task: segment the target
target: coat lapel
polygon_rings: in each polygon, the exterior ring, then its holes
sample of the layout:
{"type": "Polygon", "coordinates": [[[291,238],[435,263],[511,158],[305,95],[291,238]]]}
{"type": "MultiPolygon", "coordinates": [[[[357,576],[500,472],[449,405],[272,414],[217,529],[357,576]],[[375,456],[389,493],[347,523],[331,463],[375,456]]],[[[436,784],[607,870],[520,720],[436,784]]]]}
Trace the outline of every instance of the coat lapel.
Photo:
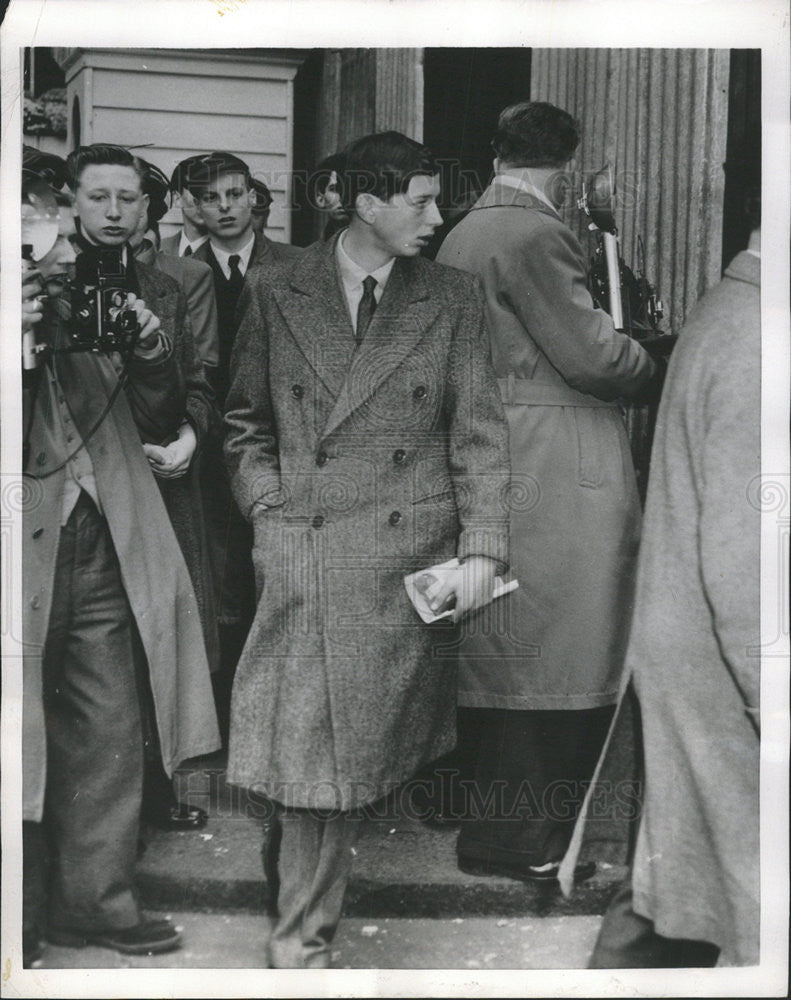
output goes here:
{"type": "Polygon", "coordinates": [[[440,304],[431,295],[417,262],[400,258],[395,263],[384,292],[359,349],[353,353],[342,388],[323,433],[326,438],[357,409],[373,396],[379,386],[404,360],[422,339],[440,312],[440,304]]]}
{"type": "Polygon", "coordinates": [[[355,346],[354,332],[334,262],[334,241],[324,244],[314,244],[300,259],[289,279],[289,287],[275,290],[274,296],[293,337],[320,380],[332,397],[337,399],[343,388],[355,346]]]}

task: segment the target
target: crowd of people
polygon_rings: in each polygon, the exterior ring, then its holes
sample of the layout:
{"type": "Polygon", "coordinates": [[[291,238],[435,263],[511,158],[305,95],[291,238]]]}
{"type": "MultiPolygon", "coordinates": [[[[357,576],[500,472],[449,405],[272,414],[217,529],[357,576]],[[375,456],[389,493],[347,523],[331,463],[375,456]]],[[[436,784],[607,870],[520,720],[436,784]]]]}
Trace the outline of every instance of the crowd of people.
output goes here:
{"type": "MultiPolygon", "coordinates": [[[[23,261],[23,334],[39,344],[24,375],[24,469],[37,499],[24,514],[24,946],[27,965],[50,943],[150,954],[179,947],[179,929],[141,913],[133,885],[142,822],[178,831],[205,826],[207,813],[173,795],[172,772],[186,760],[228,747],[227,780],[270,800],[263,853],[273,923],[268,952],[272,968],[327,968],[361,822],[385,797],[452,754],[470,794],[456,812],[458,865],[467,873],[555,883],[582,806],[629,682],[642,707],[645,784],[631,874],[605,918],[592,966],[751,964],[758,961],[758,662],[758,524],[745,486],[758,472],[758,234],[696,311],[680,338],[662,395],[646,513],[641,512],[622,404],[659,401],[667,366],[624,332],[590,298],[584,251],[559,214],[581,132],[574,118],[553,105],[524,101],[501,112],[494,139],[494,179],[429,260],[426,251],[442,222],[439,168],[429,148],[395,131],[366,135],[317,165],[307,189],[324,237],[305,249],[270,240],[264,233],[272,196],[243,160],[228,150],[195,155],[177,164],[170,177],[118,144],[79,146],[64,160],[25,148],[22,212],[58,224],[46,251],[23,261]],[[408,598],[403,577],[422,570],[427,604],[442,622],[423,625],[408,598]],[[125,324],[132,333],[85,351],[86,327],[103,334],[125,324]],[[160,240],[159,224],[172,203],[182,210],[181,232],[160,240]],[[495,579],[518,580],[510,595],[493,601],[495,579]],[[550,805],[560,785],[569,790],[562,809],[550,805]]],[[[596,863],[571,859],[574,879],[589,878],[596,863]]]]}

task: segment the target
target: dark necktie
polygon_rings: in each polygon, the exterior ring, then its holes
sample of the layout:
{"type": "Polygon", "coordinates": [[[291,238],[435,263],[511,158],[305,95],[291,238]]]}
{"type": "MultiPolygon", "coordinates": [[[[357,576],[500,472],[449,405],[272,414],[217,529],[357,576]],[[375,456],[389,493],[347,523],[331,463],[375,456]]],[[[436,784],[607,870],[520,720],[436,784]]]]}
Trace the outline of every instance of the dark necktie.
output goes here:
{"type": "Polygon", "coordinates": [[[188,244],[184,252],[183,257],[187,257],[191,256],[193,252],[192,249],[191,245],[188,244]]]}
{"type": "Polygon", "coordinates": [[[356,342],[358,346],[361,344],[376,308],[376,300],[374,294],[374,290],[377,284],[376,280],[373,276],[369,275],[363,281],[363,295],[358,307],[357,313],[356,334],[356,342]]]}
{"type": "Polygon", "coordinates": [[[234,297],[237,299],[241,293],[244,281],[244,277],[239,268],[241,258],[238,254],[230,255],[228,263],[230,271],[229,287],[234,297]]]}

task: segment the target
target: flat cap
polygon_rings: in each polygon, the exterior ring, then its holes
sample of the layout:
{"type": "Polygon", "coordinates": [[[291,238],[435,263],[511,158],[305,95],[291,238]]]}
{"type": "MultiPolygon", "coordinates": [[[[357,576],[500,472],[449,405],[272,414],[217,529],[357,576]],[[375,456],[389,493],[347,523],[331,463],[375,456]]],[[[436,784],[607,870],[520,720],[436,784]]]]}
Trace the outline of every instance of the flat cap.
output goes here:
{"type": "Polygon", "coordinates": [[[248,165],[242,160],[233,154],[222,151],[208,154],[196,159],[185,179],[185,186],[189,189],[202,188],[211,183],[219,176],[226,173],[241,173],[250,179],[250,171],[248,165]]]}

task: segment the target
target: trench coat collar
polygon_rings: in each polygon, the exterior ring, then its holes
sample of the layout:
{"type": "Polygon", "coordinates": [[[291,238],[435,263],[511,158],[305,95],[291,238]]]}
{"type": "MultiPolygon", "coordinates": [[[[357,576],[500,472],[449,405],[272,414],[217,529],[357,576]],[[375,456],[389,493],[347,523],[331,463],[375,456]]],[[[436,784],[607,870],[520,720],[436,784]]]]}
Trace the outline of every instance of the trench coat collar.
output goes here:
{"type": "Polygon", "coordinates": [[[360,348],[355,347],[354,331],[335,262],[336,235],[332,240],[311,246],[299,260],[288,278],[290,287],[275,290],[275,297],[291,332],[306,358],[335,402],[321,437],[327,437],[372,396],[378,387],[403,361],[425,335],[440,311],[440,303],[431,296],[425,273],[425,262],[418,258],[397,258],[360,348]]]}
{"type": "Polygon", "coordinates": [[[517,187],[512,184],[504,183],[495,177],[491,183],[471,209],[473,211],[497,207],[515,207],[535,210],[543,213],[554,219],[560,219],[560,214],[547,203],[533,194],[525,188],[517,187]]]}

